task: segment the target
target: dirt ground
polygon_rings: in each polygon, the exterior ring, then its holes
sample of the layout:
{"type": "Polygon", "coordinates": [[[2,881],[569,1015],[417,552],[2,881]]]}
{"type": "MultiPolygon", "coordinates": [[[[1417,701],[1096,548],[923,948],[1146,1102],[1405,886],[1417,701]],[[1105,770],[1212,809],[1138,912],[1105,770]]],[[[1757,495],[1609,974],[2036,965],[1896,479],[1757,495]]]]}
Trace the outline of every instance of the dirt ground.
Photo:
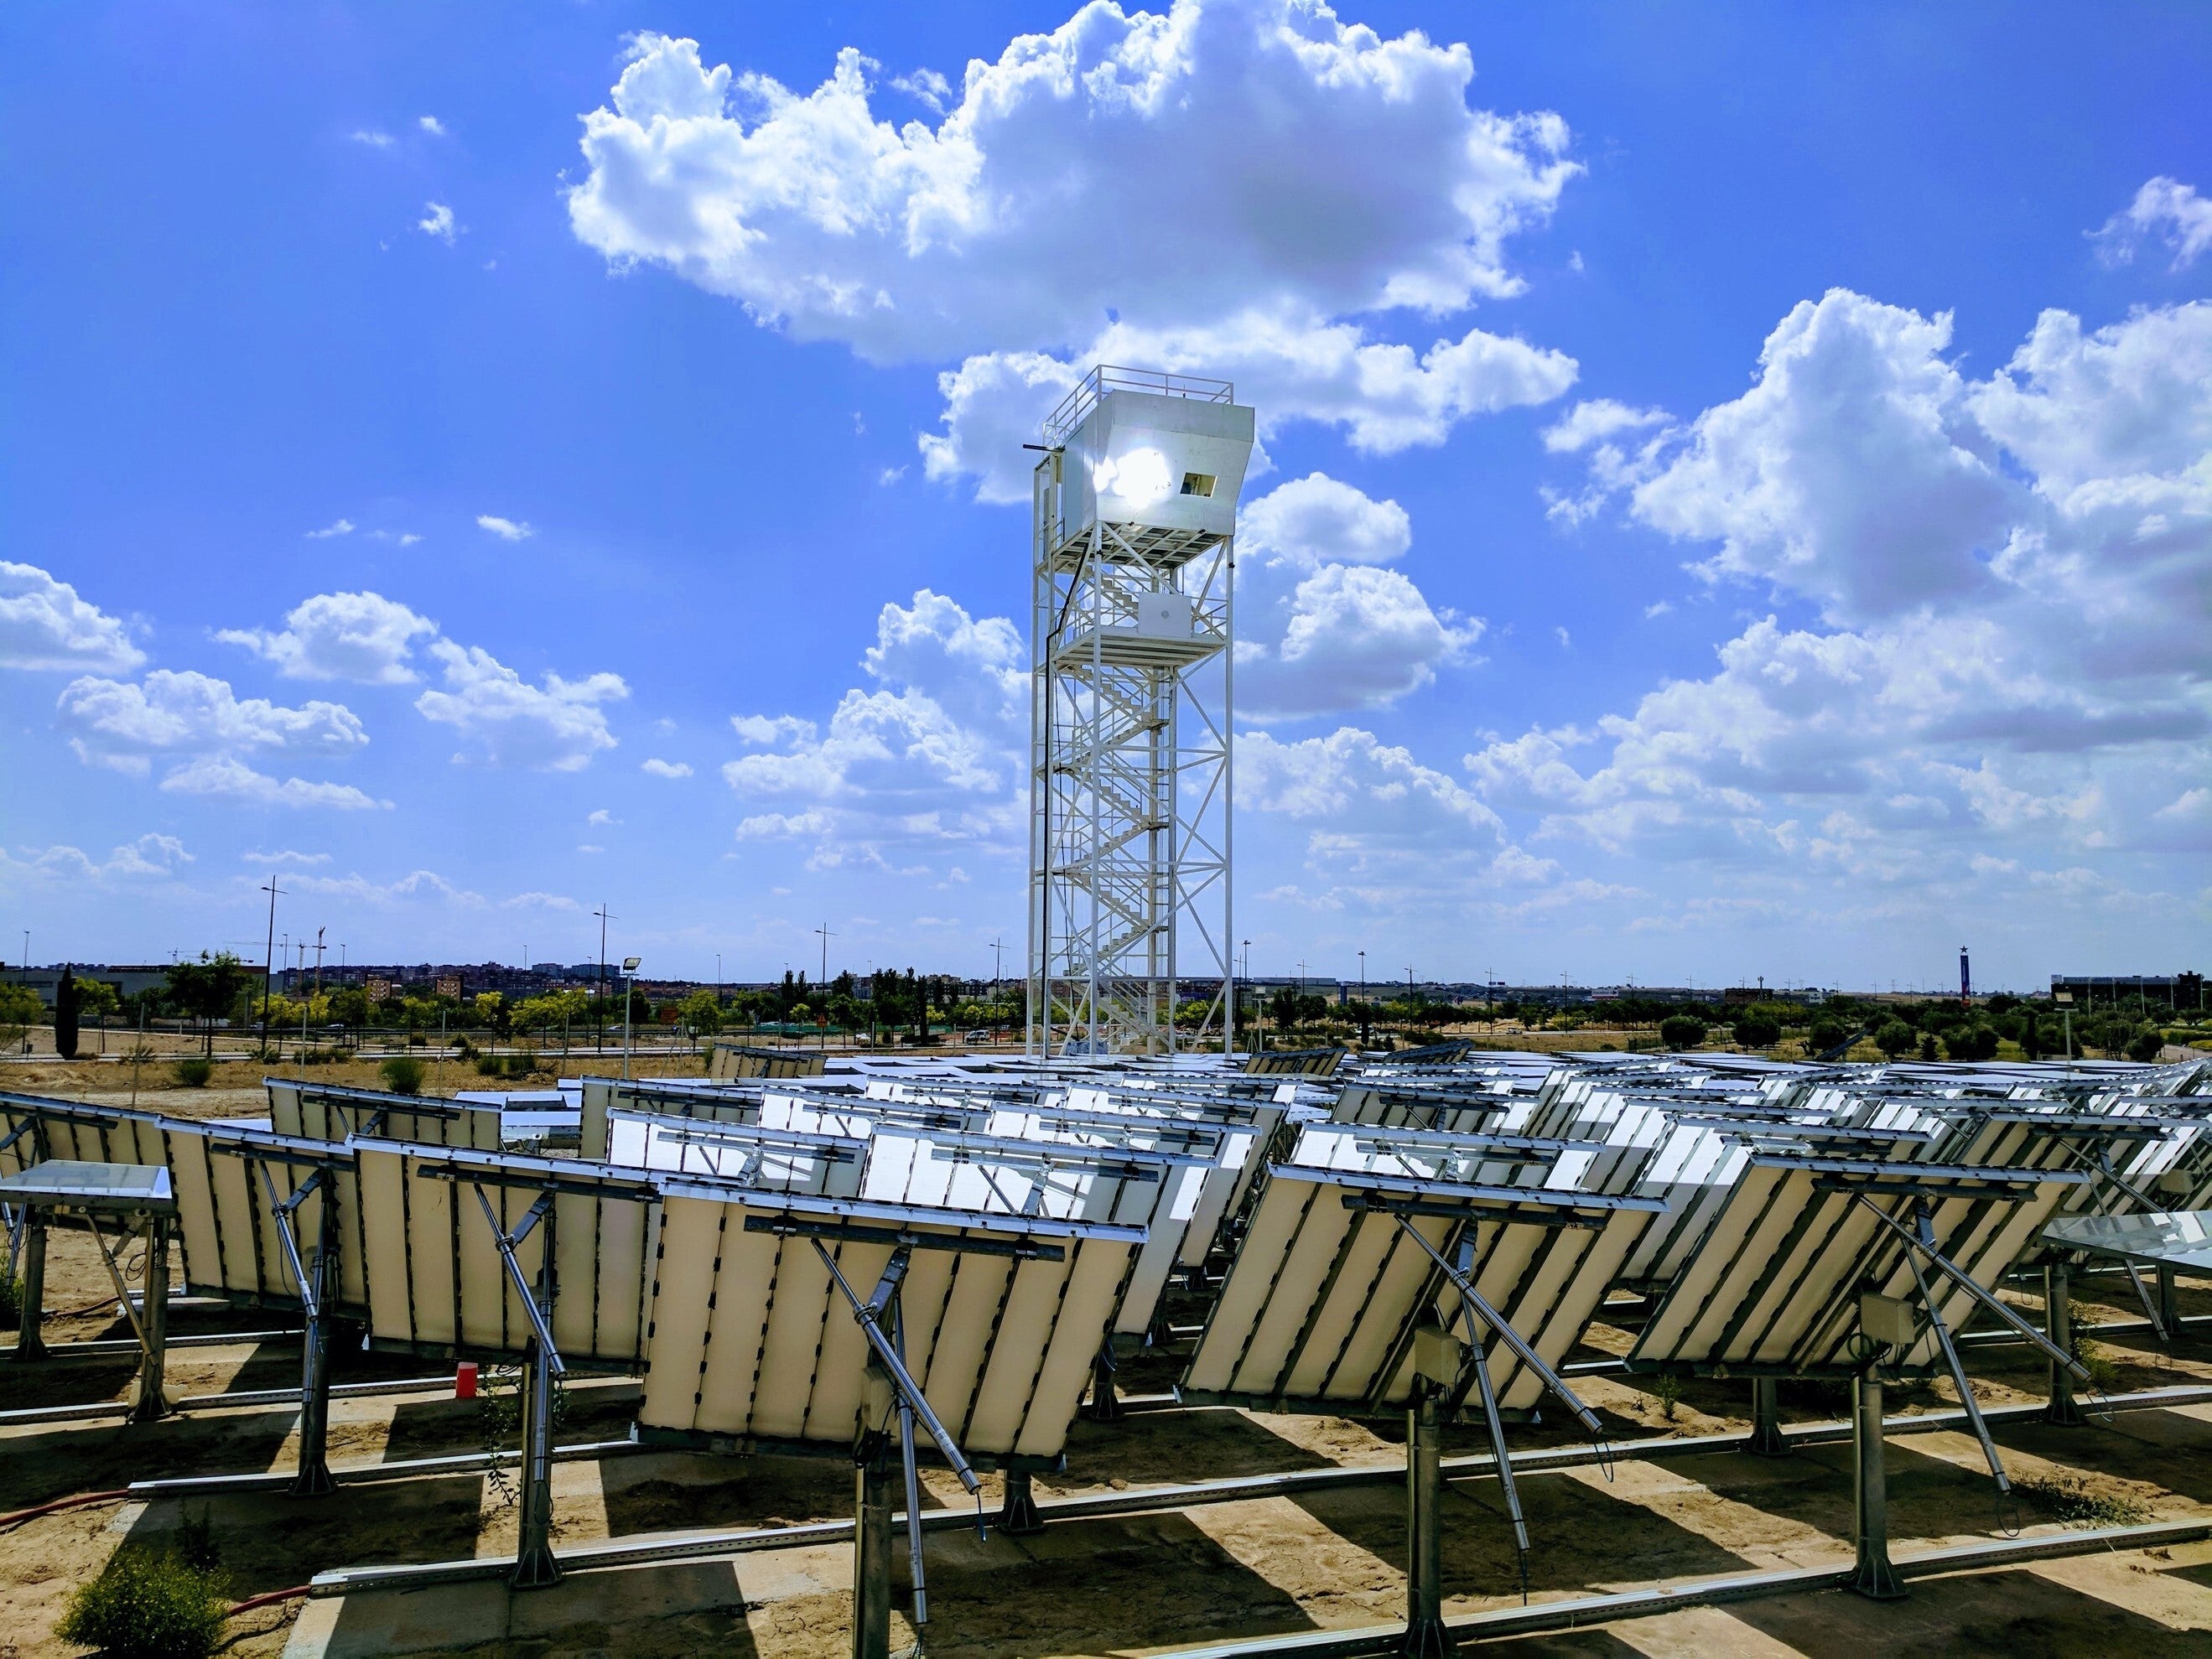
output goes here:
{"type": "MultiPolygon", "coordinates": [[[[1149,1652],[1206,1640],[1387,1623],[1403,1616],[1403,1492],[1394,1484],[1053,1525],[1036,1538],[955,1530],[931,1534],[932,1653],[965,1659],[1149,1652]]],[[[834,1545],[649,1569],[574,1574],[557,1589],[516,1595],[492,1584],[279,1605],[234,1621],[229,1654],[672,1654],[709,1650],[821,1659],[848,1650],[850,1547],[834,1545]]],[[[1832,1595],[1699,1610],[1502,1645],[1530,1654],[2158,1653],[2212,1650],[2212,1546],[2065,1561],[1923,1583],[1906,1603],[1881,1607],[1832,1595]]],[[[0,1528],[0,1638],[26,1659],[75,1655],[50,1634],[68,1598],[125,1540],[160,1540],[188,1515],[209,1517],[236,1598],[291,1588],[330,1567],[499,1555],[514,1548],[515,1512],[483,1476],[451,1474],[349,1487],[325,1500],[259,1495],[141,1504],[111,1501],[0,1528]]],[[[1840,1442],[1774,1461],[1729,1455],[1661,1458],[1522,1477],[1534,1542],[1528,1589],[1535,1599],[1849,1559],[1850,1448],[1840,1442]]],[[[840,1460],[734,1459],[655,1452],[556,1467],[557,1543],[849,1516],[852,1472],[840,1460]]],[[[1172,1409],[1075,1428],[1065,1474],[1036,1480],[1040,1497],[1305,1468],[1398,1462],[1397,1424],[1172,1409]]],[[[146,1426],[110,1420],[0,1428],[0,1511],[155,1476],[290,1468],[294,1415],[283,1410],[203,1412],[146,1426]]],[[[2117,1512],[2159,1520],[2212,1514],[2212,1407],[2124,1414],[2106,1428],[2004,1425],[1996,1431],[2014,1480],[2065,1477],[2117,1512]]],[[[1946,1431],[1893,1437],[1888,1455],[1893,1546],[1899,1553],[1990,1537],[1998,1525],[1991,1486],[1970,1437],[1946,1431]]],[[[331,1460],[343,1465],[480,1449],[484,1438],[479,1407],[429,1394],[334,1401],[331,1460]]],[[[1455,1483],[1445,1505],[1448,1612],[1516,1602],[1516,1566],[1494,1481],[1455,1483]]],[[[1616,1438],[1693,1435],[1747,1427],[1746,1385],[1692,1382],[1671,1405],[1626,1376],[1589,1375],[1579,1385],[1616,1438]]],[[[54,1340],[127,1334],[89,1241],[59,1232],[49,1258],[54,1340]]],[[[296,1376],[296,1346],[276,1343],[175,1350],[171,1394],[288,1386],[296,1376]]],[[[0,1364],[0,1409],[120,1396],[134,1369],[128,1359],[0,1364]]],[[[2100,1343],[2116,1391],[2212,1380],[2212,1340],[2185,1338],[2169,1354],[2135,1335],[2100,1343]]],[[[1992,1405],[2041,1400],[2045,1368],[2021,1348],[1971,1349],[1978,1396],[1992,1405]]],[[[621,1437],[635,1396],[618,1384],[580,1384],[571,1393],[563,1441],[621,1437]]],[[[178,1332],[267,1326],[270,1316],[186,1307],[172,1315],[178,1332]]],[[[2079,1287],[2083,1320],[2133,1315],[2107,1279],[2079,1287]]],[[[1786,1418],[1832,1419],[1840,1401],[1813,1388],[1784,1395],[1786,1418]]],[[[343,1376],[421,1375],[424,1362],[358,1354],[343,1376]]],[[[1948,1384],[1894,1390],[1893,1412],[1949,1405],[1948,1384]]],[[[973,1511],[948,1474],[928,1472],[932,1506],[973,1511]]],[[[1177,1363],[1165,1356],[1129,1367],[1129,1390],[1152,1389],[1177,1363]]],[[[1516,1448],[1577,1442],[1556,1424],[1515,1428],[1516,1448]]],[[[2032,1529],[2059,1527],[2064,1516],[2031,1499],[2018,1518],[2032,1529]]],[[[1478,1426],[1448,1431],[1447,1455],[1487,1449],[1478,1426]]],[[[1582,1358],[1625,1346],[1626,1332],[1601,1325],[1582,1358]]],[[[2186,1310],[2212,1312],[2212,1292],[2184,1291],[2186,1310]]]]}

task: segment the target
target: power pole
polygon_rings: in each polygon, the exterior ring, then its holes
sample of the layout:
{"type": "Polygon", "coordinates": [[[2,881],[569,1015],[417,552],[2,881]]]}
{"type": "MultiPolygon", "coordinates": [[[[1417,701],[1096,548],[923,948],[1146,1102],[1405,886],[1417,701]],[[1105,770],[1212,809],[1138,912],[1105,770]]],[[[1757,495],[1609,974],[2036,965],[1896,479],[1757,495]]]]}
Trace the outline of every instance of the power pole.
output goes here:
{"type": "Polygon", "coordinates": [[[603,901],[601,906],[593,913],[602,923],[595,1000],[598,1012],[595,1051],[604,1048],[604,1004],[606,984],[606,951],[607,924],[612,919],[603,901]]]}
{"type": "Polygon", "coordinates": [[[264,992],[260,1019],[262,1047],[266,1049],[268,1040],[268,1024],[270,1003],[270,990],[273,979],[273,962],[275,942],[274,918],[279,890],[276,876],[272,873],[270,880],[263,890],[270,894],[268,937],[264,951],[264,992]]]}
{"type": "Polygon", "coordinates": [[[825,920],[824,923],[814,930],[821,939],[821,976],[817,993],[817,1023],[823,1047],[826,1053],[828,979],[826,969],[828,942],[834,935],[829,929],[825,920]]]}

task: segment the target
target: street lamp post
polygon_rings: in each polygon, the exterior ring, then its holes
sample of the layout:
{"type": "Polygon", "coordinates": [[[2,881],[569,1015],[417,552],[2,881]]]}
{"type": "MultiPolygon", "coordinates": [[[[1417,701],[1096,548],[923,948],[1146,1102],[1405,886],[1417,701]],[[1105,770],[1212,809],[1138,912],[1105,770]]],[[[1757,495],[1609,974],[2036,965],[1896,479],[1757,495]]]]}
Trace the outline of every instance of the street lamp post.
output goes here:
{"type": "Polygon", "coordinates": [[[1241,1018],[1241,998],[1249,981],[1249,957],[1250,940],[1247,939],[1242,940],[1242,958],[1237,975],[1237,995],[1240,1006],[1237,1011],[1241,1018]]]}
{"type": "Polygon", "coordinates": [[[623,1076],[625,1081],[629,1078],[631,1041],[631,1007],[635,973],[642,958],[631,957],[623,959],[623,969],[625,992],[623,1028],[624,1041],[623,1076]]]}
{"type": "Polygon", "coordinates": [[[1371,1040],[1364,969],[1365,950],[1358,951],[1361,1031],[1361,1048],[1366,1049],[1371,1040]]]}

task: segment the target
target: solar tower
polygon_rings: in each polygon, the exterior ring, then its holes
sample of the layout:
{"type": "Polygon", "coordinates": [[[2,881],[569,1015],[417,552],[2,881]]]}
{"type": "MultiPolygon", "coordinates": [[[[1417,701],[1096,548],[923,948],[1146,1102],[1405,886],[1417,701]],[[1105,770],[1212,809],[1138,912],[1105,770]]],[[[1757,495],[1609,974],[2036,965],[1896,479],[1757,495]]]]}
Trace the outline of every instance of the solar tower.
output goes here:
{"type": "Polygon", "coordinates": [[[1047,420],[1035,475],[1028,1053],[1031,1054],[1155,1054],[1234,1045],[1231,894],[1234,535],[1238,497],[1255,436],[1254,410],[1236,402],[1229,382],[1098,367],[1047,420]],[[1178,977],[1212,986],[1203,1019],[1177,1031],[1178,977]]]}

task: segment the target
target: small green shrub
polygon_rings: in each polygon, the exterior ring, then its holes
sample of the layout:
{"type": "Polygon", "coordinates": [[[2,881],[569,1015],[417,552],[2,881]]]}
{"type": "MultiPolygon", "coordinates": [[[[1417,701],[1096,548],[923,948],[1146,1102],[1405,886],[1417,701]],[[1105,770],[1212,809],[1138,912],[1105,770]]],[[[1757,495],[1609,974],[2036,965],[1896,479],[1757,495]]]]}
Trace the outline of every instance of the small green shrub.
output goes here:
{"type": "Polygon", "coordinates": [[[2092,1387],[2108,1395],[2120,1385],[2118,1367],[2106,1352],[2086,1336],[2079,1327],[2069,1327],[2068,1347],[2071,1356],[2087,1370],[2092,1387]]]}
{"type": "Polygon", "coordinates": [[[173,1064],[172,1070],[176,1081],[181,1087],[201,1088],[207,1086],[213,1074],[213,1064],[204,1056],[189,1055],[179,1059],[173,1064]]]}
{"type": "Polygon", "coordinates": [[[213,1573],[221,1565],[220,1550],[214,1539],[210,1510],[204,1508],[196,1520],[187,1511],[181,1516],[175,1552],[186,1565],[204,1572],[213,1573]]]}
{"type": "Polygon", "coordinates": [[[390,1091],[404,1095],[414,1095],[420,1092],[425,1075],[425,1067],[422,1061],[411,1056],[393,1056],[384,1060],[379,1067],[380,1075],[390,1091]]]}
{"type": "Polygon", "coordinates": [[[1659,1403],[1662,1418],[1671,1423],[1676,1420],[1682,1390],[1680,1379],[1671,1375],[1661,1374],[1654,1378],[1651,1384],[1651,1392],[1659,1403]]]}
{"type": "Polygon", "coordinates": [[[192,1565],[179,1553],[126,1544],[116,1553],[100,1577],[77,1589],[55,1632],[64,1641],[93,1648],[109,1659],[205,1659],[215,1651],[228,1607],[214,1571],[192,1565]]]}
{"type": "Polygon", "coordinates": [[[2060,1522],[2101,1526],[2137,1525],[2150,1518],[2148,1507],[2129,1496],[2092,1490],[2084,1476],[2063,1475],[2055,1477],[2033,1477],[2014,1482],[2015,1492],[2060,1522]]]}
{"type": "Polygon", "coordinates": [[[22,1297],[22,1281],[19,1277],[0,1277],[0,1329],[20,1329],[22,1297]]]}

